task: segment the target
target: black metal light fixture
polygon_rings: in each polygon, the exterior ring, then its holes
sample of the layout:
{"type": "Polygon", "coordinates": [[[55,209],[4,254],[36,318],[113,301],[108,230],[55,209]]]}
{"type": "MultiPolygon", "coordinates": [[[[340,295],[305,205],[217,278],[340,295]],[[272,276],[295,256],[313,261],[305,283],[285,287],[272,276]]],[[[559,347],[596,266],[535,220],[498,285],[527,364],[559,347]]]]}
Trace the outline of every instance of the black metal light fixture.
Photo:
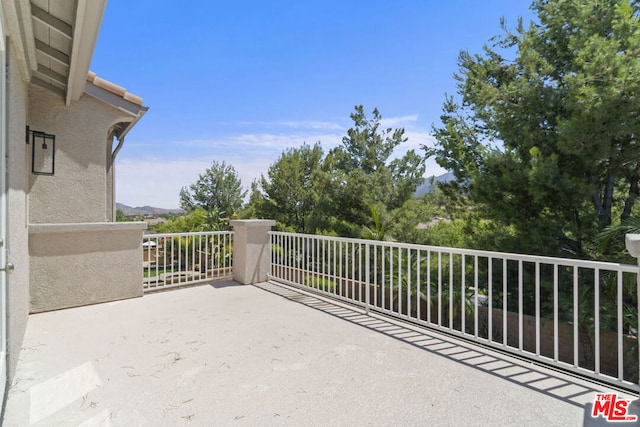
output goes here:
{"type": "Polygon", "coordinates": [[[26,128],[26,143],[32,145],[32,174],[39,175],[54,175],[55,161],[55,135],[44,133],[46,132],[31,130],[28,125],[26,128]]]}

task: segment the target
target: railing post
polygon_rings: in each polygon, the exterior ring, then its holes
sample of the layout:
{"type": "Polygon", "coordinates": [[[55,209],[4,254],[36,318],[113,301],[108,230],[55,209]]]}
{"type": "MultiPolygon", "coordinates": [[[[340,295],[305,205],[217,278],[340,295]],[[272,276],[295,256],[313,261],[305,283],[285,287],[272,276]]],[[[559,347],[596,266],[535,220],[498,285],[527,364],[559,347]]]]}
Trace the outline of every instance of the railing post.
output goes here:
{"type": "Polygon", "coordinates": [[[276,222],[272,220],[254,220],[231,220],[230,224],[234,231],[233,244],[233,270],[234,280],[242,284],[252,284],[266,281],[269,272],[270,260],[270,239],[269,232],[276,222]]]}
{"type": "MultiPolygon", "coordinates": [[[[638,260],[640,266],[640,234],[627,234],[625,239],[626,247],[629,252],[632,256],[638,260]]],[[[637,311],[639,330],[640,328],[640,267],[637,275],[637,311]]],[[[640,351],[639,353],[638,366],[640,372],[640,351]]],[[[640,333],[637,332],[638,336],[637,338],[640,343],[640,333]]]]}

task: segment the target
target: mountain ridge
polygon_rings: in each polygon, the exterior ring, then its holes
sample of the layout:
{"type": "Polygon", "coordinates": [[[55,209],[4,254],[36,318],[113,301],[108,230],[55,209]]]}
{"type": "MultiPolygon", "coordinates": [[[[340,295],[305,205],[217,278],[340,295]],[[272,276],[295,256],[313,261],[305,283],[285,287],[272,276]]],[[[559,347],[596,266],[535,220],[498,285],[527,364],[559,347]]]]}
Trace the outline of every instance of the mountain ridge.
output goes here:
{"type": "Polygon", "coordinates": [[[151,206],[133,207],[120,203],[116,203],[116,209],[121,211],[126,216],[152,215],[175,214],[181,214],[185,212],[181,209],[169,209],[153,207],[151,206]]]}
{"type": "Polygon", "coordinates": [[[455,176],[453,172],[448,172],[438,176],[433,176],[426,178],[422,184],[418,186],[414,194],[414,197],[419,198],[430,192],[434,184],[441,183],[445,183],[456,180],[455,176]]]}

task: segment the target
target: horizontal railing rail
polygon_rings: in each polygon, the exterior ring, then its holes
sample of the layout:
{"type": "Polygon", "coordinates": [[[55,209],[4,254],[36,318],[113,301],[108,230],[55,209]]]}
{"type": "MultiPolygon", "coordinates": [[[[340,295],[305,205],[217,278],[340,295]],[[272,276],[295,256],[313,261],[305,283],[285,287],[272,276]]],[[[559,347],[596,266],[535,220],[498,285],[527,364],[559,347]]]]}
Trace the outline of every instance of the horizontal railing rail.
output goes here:
{"type": "Polygon", "coordinates": [[[219,232],[208,232],[149,234],[143,236],[143,291],[148,292],[156,290],[200,283],[221,279],[232,278],[233,231],[221,231],[219,232]]]}
{"type": "Polygon", "coordinates": [[[517,254],[277,232],[271,232],[271,261],[269,278],[361,306],[366,312],[373,311],[436,329],[618,386],[638,391],[638,351],[637,298],[636,289],[638,266],[592,261],[517,254]]]}

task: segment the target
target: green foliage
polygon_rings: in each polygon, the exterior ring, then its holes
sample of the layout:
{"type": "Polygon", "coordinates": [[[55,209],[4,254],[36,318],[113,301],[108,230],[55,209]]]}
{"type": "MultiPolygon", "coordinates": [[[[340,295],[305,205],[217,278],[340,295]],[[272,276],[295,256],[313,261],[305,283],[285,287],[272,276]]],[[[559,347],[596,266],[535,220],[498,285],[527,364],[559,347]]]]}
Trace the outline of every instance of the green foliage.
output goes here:
{"type": "Polygon", "coordinates": [[[393,239],[401,242],[421,244],[419,243],[434,244],[427,237],[429,233],[442,224],[447,224],[451,222],[450,205],[450,201],[438,187],[438,185],[434,185],[430,193],[426,194],[420,198],[411,198],[405,202],[403,206],[395,211],[393,217],[389,232],[393,239]]]}
{"type": "Polygon", "coordinates": [[[390,212],[400,207],[413,196],[416,188],[422,182],[425,169],[424,159],[412,150],[408,151],[405,156],[399,159],[390,160],[390,156],[397,147],[407,141],[403,129],[381,129],[382,117],[377,109],[373,109],[373,117],[369,120],[361,105],[355,107],[355,112],[350,116],[354,123],[342,141],[342,145],[332,150],[327,157],[327,170],[334,173],[332,193],[334,205],[340,208],[333,213],[335,217],[357,225],[364,226],[371,225],[370,206],[374,206],[379,210],[382,205],[390,212]]]}
{"type": "Polygon", "coordinates": [[[435,246],[466,248],[473,247],[470,243],[466,234],[466,222],[459,220],[455,220],[451,221],[442,221],[434,224],[427,228],[422,230],[418,230],[417,237],[420,241],[417,243],[435,246]]]}
{"type": "Polygon", "coordinates": [[[402,129],[381,129],[381,114],[374,108],[372,119],[367,118],[361,106],[357,106],[351,116],[354,126],[348,130],[340,146],[332,150],[325,156],[319,142],[312,146],[304,144],[299,148],[285,151],[269,169],[267,176],[253,183],[249,205],[243,215],[275,219],[281,229],[287,227],[297,232],[308,233],[334,234],[346,237],[384,237],[389,226],[393,211],[412,198],[418,184],[422,183],[424,171],[424,159],[411,150],[402,158],[389,160],[395,148],[407,140],[402,129]]]}
{"type": "Polygon", "coordinates": [[[640,234],[640,217],[633,216],[625,220],[618,224],[610,226],[597,235],[596,242],[598,245],[598,250],[602,253],[607,253],[611,259],[620,262],[631,263],[635,263],[635,261],[626,250],[625,239],[626,234],[640,234]]]}
{"type": "Polygon", "coordinates": [[[383,218],[377,208],[373,206],[370,206],[370,209],[373,222],[373,228],[364,227],[363,237],[367,239],[374,240],[385,241],[388,231],[390,227],[391,220],[388,218],[383,218]]]}
{"type": "Polygon", "coordinates": [[[195,208],[195,209],[180,216],[173,217],[166,222],[157,224],[153,230],[156,233],[180,233],[189,232],[212,231],[220,231],[228,228],[226,219],[220,218],[216,222],[212,222],[212,219],[204,209],[200,208],[195,208]]]}
{"type": "Polygon", "coordinates": [[[308,274],[304,279],[304,284],[305,286],[314,288],[322,291],[331,293],[335,293],[335,282],[326,278],[313,276],[308,274]]]}
{"type": "Polygon", "coordinates": [[[533,2],[532,9],[538,13],[539,24],[532,24],[527,28],[521,21],[514,32],[507,30],[479,55],[462,52],[459,58],[458,88],[461,104],[448,97],[444,105],[441,125],[433,129],[439,146],[426,152],[434,156],[440,165],[454,172],[459,181],[450,189],[468,197],[482,216],[496,223],[511,227],[517,239],[527,243],[526,252],[590,257],[594,255],[594,235],[611,224],[629,217],[639,193],[640,161],[637,137],[640,133],[637,98],[640,93],[640,32],[637,4],[625,0],[581,1],[549,0],[533,2]]]}
{"type": "Polygon", "coordinates": [[[260,181],[253,184],[250,204],[259,216],[273,219],[287,225],[299,232],[305,233],[314,232],[318,224],[318,217],[320,213],[316,208],[318,198],[315,186],[316,175],[321,166],[323,155],[323,150],[318,142],[312,147],[305,144],[300,148],[287,150],[268,168],[268,179],[263,176],[260,181]]]}
{"type": "Polygon", "coordinates": [[[241,182],[234,167],[226,162],[219,163],[214,161],[209,169],[200,175],[197,181],[188,187],[183,187],[180,192],[180,207],[188,212],[192,212],[199,208],[205,211],[209,229],[215,229],[222,218],[233,215],[242,205],[246,192],[242,190],[241,182]]]}

